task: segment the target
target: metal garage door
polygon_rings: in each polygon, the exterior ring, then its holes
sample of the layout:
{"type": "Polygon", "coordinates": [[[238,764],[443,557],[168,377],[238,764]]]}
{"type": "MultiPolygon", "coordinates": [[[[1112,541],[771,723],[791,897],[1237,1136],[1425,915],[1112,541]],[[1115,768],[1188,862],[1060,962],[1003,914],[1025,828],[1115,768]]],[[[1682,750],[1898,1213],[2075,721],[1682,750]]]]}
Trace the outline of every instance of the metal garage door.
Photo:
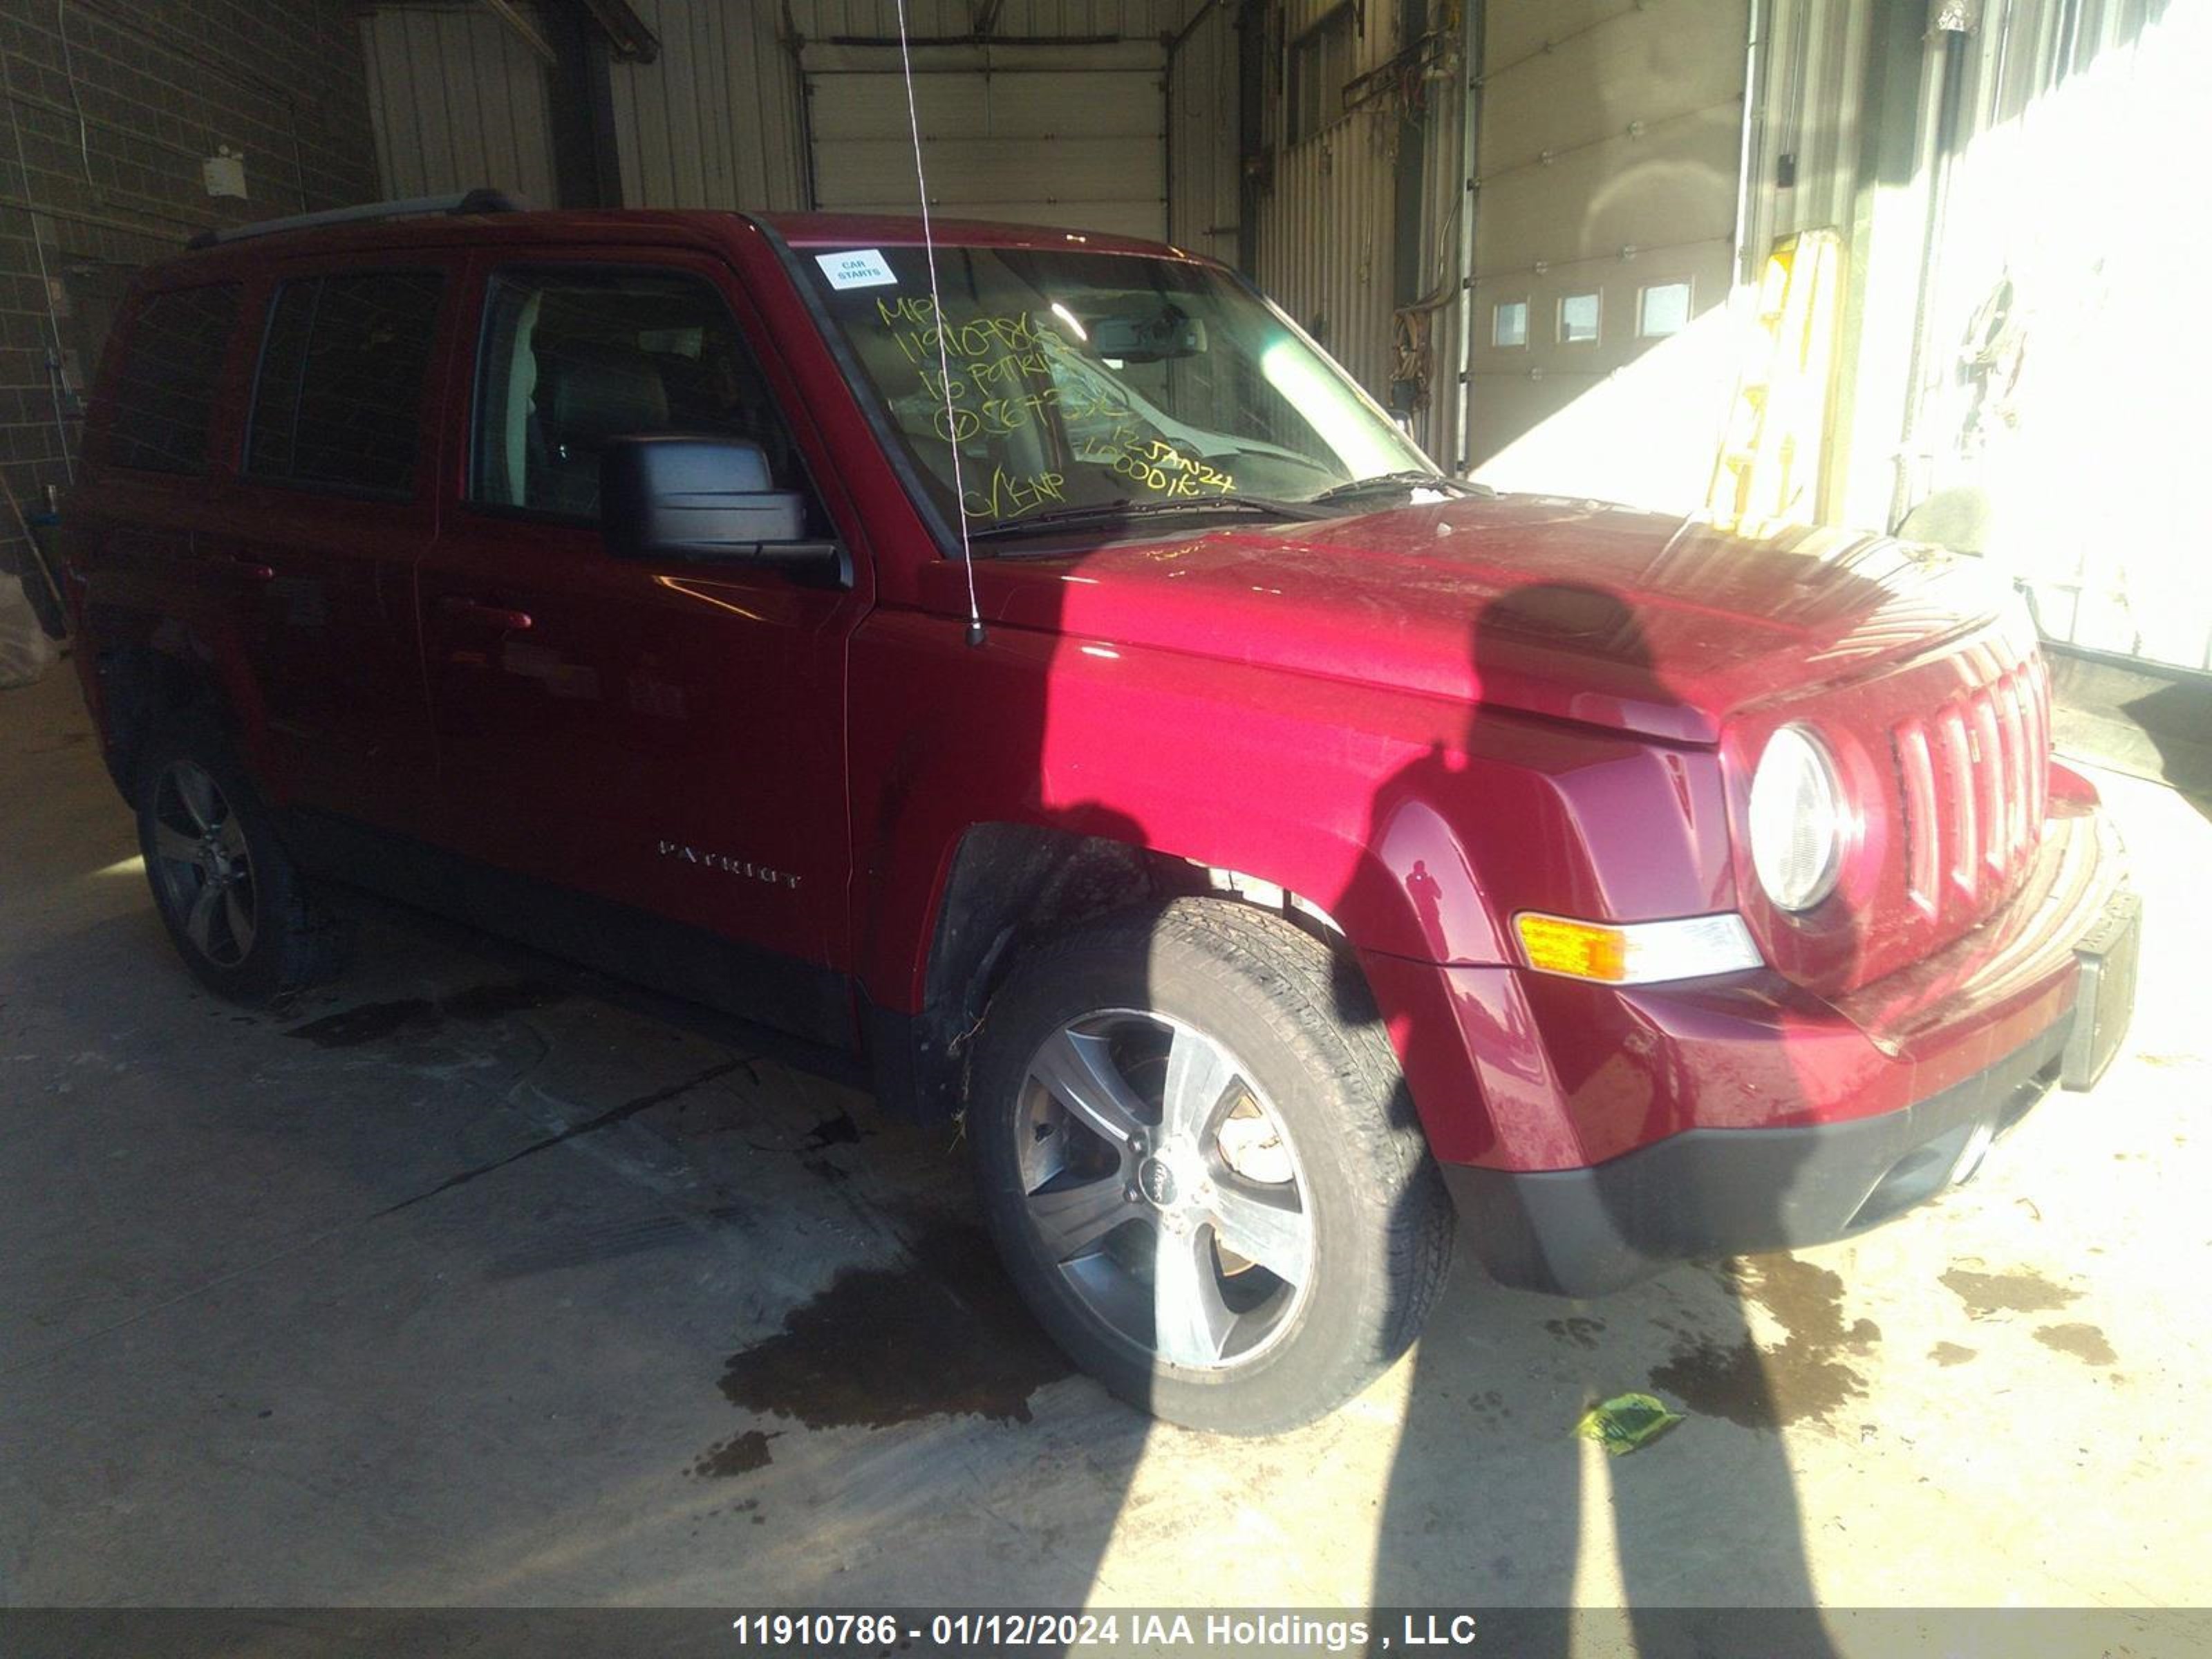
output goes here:
{"type": "MultiPolygon", "coordinates": [[[[1165,239],[1165,74],[1148,46],[1138,61],[1114,49],[1071,49],[1049,54],[995,52],[987,66],[969,54],[917,53],[916,89],[933,212],[948,216],[1053,224],[1165,239]]],[[[806,76],[815,200],[823,210],[914,214],[917,206],[906,101],[896,52],[833,47],[808,51],[806,76]]]]}
{"type": "Polygon", "coordinates": [[[1649,0],[1625,8],[1595,0],[1486,0],[1480,86],[1475,264],[1469,392],[1469,453],[1483,476],[1512,487],[1571,490],[1681,507],[1700,502],[1707,487],[1731,376],[1721,326],[1732,284],[1741,141],[1747,15],[1745,0],[1649,0]]]}

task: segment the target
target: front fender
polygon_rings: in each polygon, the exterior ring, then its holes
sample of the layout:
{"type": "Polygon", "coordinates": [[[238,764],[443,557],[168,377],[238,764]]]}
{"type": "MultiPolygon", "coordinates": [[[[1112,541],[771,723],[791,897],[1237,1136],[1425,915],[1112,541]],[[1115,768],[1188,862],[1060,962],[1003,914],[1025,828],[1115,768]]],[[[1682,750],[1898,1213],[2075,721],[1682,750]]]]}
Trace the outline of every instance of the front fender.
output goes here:
{"type": "Polygon", "coordinates": [[[1510,960],[1506,929],[1516,908],[1629,919],[1698,914],[1724,906],[1730,894],[1724,803],[1712,756],[1601,731],[1468,708],[1436,698],[1183,654],[996,626],[981,648],[968,648],[957,618],[878,611],[854,637],[852,775],[857,860],[855,964],[869,996],[887,1008],[919,1009],[933,918],[963,834],[976,823],[1012,823],[1104,839],[1246,873],[1293,891],[1331,915],[1358,951],[1431,963],[1497,963],[1510,960]]]}

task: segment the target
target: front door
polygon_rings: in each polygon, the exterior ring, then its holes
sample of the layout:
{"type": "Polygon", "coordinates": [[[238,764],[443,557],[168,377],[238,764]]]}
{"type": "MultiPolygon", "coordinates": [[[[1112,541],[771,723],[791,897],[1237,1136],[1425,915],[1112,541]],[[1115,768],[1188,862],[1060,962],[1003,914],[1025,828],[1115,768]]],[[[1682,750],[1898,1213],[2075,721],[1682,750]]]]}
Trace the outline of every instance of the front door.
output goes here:
{"type": "Polygon", "coordinates": [[[675,254],[644,260],[624,252],[618,264],[573,259],[482,263],[471,278],[481,327],[460,506],[418,572],[427,672],[440,754],[441,842],[502,873],[477,899],[507,914],[474,918],[643,981],[826,1042],[850,1039],[840,966],[849,860],[842,749],[845,641],[866,605],[865,586],[830,590],[705,560],[620,561],[611,554],[599,522],[599,459],[611,438],[673,431],[750,438],[766,449],[777,486],[808,494],[811,538],[837,533],[738,319],[742,299],[715,262],[675,254]]]}

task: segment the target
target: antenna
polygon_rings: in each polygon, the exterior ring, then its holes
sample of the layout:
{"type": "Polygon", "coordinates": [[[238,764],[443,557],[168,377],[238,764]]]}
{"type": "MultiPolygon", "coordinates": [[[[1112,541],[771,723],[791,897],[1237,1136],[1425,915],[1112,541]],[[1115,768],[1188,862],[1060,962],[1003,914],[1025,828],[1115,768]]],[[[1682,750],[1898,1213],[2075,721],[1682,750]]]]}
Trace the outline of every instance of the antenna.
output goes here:
{"type": "Polygon", "coordinates": [[[969,647],[980,647],[985,642],[985,631],[977,600],[956,417],[951,388],[945,317],[939,297],[937,266],[908,42],[906,0],[896,0],[896,14],[902,71],[909,117],[926,257],[940,369],[940,386],[946,418],[946,438],[951,456],[956,510],[969,611],[965,639],[969,647]]]}

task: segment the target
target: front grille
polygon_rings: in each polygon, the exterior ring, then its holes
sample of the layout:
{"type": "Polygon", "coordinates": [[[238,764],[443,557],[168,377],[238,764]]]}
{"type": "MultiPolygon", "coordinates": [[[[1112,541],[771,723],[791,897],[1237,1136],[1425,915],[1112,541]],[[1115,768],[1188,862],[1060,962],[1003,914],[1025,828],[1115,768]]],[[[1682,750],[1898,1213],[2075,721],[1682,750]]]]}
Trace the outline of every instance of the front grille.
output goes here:
{"type": "Polygon", "coordinates": [[[2039,842],[2047,801],[2050,733],[2048,675],[2039,653],[1994,678],[1956,695],[1930,714],[1900,721],[1892,731],[1905,843],[1906,890],[1911,903],[1930,920],[1982,914],[2014,885],[2039,842]]]}

